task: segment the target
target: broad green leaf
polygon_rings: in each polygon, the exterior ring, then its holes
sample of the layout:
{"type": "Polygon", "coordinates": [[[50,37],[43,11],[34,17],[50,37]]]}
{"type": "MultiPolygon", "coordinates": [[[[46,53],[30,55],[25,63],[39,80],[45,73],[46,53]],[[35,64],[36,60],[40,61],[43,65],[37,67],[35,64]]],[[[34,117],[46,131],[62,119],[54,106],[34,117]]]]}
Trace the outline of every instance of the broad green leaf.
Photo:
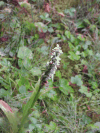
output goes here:
{"type": "Polygon", "coordinates": [[[10,61],[6,61],[8,60],[5,58],[3,58],[1,62],[0,60],[0,65],[7,67],[10,67],[11,65],[10,61]]]}
{"type": "Polygon", "coordinates": [[[38,29],[41,33],[41,29],[44,33],[47,32],[48,28],[48,26],[41,22],[37,22],[36,24],[35,22],[35,26],[39,28],[38,29]]]}
{"type": "Polygon", "coordinates": [[[84,45],[81,46],[85,49],[89,48],[87,47],[92,44],[91,41],[86,41],[84,45]]]}
{"type": "Polygon", "coordinates": [[[66,95],[70,94],[68,93],[74,92],[74,91],[70,85],[69,87],[69,84],[67,80],[62,78],[62,79],[59,80],[59,87],[60,91],[64,93],[66,95]]]}
{"type": "Polygon", "coordinates": [[[82,81],[80,75],[76,75],[75,77],[71,77],[71,81],[72,83],[77,85],[80,86],[84,83],[82,81]]]}
{"type": "Polygon", "coordinates": [[[35,25],[36,27],[41,28],[45,26],[44,23],[40,22],[36,22],[35,25]]]}
{"type": "Polygon", "coordinates": [[[46,46],[42,46],[41,49],[42,54],[47,55],[48,55],[48,47],[46,46]]]}
{"type": "Polygon", "coordinates": [[[82,115],[82,122],[85,124],[90,124],[92,121],[90,118],[85,115],[82,115]]]}
{"type": "Polygon", "coordinates": [[[49,16],[49,14],[45,12],[44,14],[45,18],[48,18],[49,16]]]}
{"type": "Polygon", "coordinates": [[[22,59],[18,59],[18,65],[19,67],[23,67],[23,60],[22,59]]]}
{"type": "Polygon", "coordinates": [[[100,122],[96,122],[95,125],[94,123],[95,129],[93,129],[93,131],[97,131],[100,132],[100,122]]]}
{"type": "Polygon", "coordinates": [[[21,94],[26,93],[26,87],[23,85],[19,87],[19,91],[21,94]]]}
{"type": "Polygon", "coordinates": [[[50,91],[46,93],[46,97],[47,97],[53,100],[53,101],[57,100],[57,94],[54,90],[50,90],[50,91]]]}
{"type": "Polygon", "coordinates": [[[76,53],[69,51],[69,56],[67,57],[74,61],[75,60],[79,60],[80,58],[80,56],[78,55],[76,55],[76,53]]]}
{"type": "Polygon", "coordinates": [[[47,13],[42,14],[44,15],[40,15],[40,19],[41,17],[44,21],[45,20],[49,17],[49,14],[47,13]]]}
{"type": "Polygon", "coordinates": [[[51,18],[46,18],[46,21],[51,22],[51,18]]]}
{"type": "Polygon", "coordinates": [[[20,47],[18,52],[17,57],[21,59],[27,59],[25,58],[32,59],[33,59],[32,51],[28,48],[24,46],[22,47],[20,47]]]}
{"type": "Polygon", "coordinates": [[[35,125],[37,123],[37,119],[32,117],[30,119],[33,124],[35,125]]]}
{"type": "Polygon", "coordinates": [[[26,86],[24,87],[28,90],[30,88],[30,84],[28,80],[28,79],[25,78],[25,74],[23,78],[23,76],[19,77],[21,78],[17,80],[17,83],[19,87],[24,86],[26,86]]]}
{"type": "Polygon", "coordinates": [[[44,33],[46,33],[48,29],[48,28],[45,24],[45,26],[40,29],[42,29],[44,33]]]}
{"type": "Polygon", "coordinates": [[[81,89],[79,89],[79,92],[84,93],[87,97],[91,97],[92,95],[92,94],[88,92],[88,88],[85,86],[81,86],[81,89]]]}
{"type": "Polygon", "coordinates": [[[29,124],[29,130],[31,131],[35,129],[35,125],[33,124],[29,124]]]}
{"type": "Polygon", "coordinates": [[[30,70],[32,68],[31,61],[29,59],[25,59],[23,60],[23,64],[25,68],[25,69],[30,70]]]}
{"type": "Polygon", "coordinates": [[[41,75],[41,70],[38,68],[33,68],[29,71],[31,72],[33,76],[37,76],[41,75]]]}
{"type": "Polygon", "coordinates": [[[0,6],[3,6],[4,4],[4,2],[2,1],[0,1],[0,6]]]}
{"type": "Polygon", "coordinates": [[[56,123],[55,124],[52,120],[50,123],[51,130],[55,130],[57,126],[56,123]]]}
{"type": "Polygon", "coordinates": [[[51,33],[54,32],[53,28],[51,27],[49,29],[48,27],[48,31],[51,33]]]}
{"type": "Polygon", "coordinates": [[[7,95],[8,93],[10,95],[9,92],[6,91],[5,89],[1,88],[0,91],[0,98],[1,98],[7,95]]]}

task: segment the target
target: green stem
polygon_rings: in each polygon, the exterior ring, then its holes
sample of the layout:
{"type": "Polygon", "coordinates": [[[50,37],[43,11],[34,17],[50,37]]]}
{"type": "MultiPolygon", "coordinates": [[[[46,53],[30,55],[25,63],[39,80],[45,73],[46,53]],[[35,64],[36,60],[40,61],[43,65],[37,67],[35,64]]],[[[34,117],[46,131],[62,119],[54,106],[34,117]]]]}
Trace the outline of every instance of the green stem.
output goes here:
{"type": "Polygon", "coordinates": [[[40,80],[39,80],[36,86],[34,91],[31,96],[29,100],[25,106],[23,111],[23,115],[19,129],[18,133],[22,133],[22,131],[21,131],[25,122],[27,118],[30,113],[31,108],[33,107],[39,96],[39,93],[41,89],[40,82],[40,80]]]}

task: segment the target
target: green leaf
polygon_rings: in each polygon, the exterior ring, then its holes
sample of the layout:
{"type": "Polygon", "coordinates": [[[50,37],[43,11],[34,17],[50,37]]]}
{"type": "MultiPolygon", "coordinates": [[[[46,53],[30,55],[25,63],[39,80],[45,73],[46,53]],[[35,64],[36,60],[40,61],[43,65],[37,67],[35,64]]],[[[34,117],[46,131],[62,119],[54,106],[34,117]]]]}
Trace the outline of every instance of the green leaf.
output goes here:
{"type": "Polygon", "coordinates": [[[84,36],[83,39],[81,34],[79,34],[77,38],[82,41],[86,41],[85,40],[84,36]]]}
{"type": "Polygon", "coordinates": [[[0,19],[4,19],[5,15],[4,17],[4,14],[0,14],[0,19]]]}
{"type": "Polygon", "coordinates": [[[51,130],[55,130],[57,126],[56,123],[55,123],[51,121],[50,124],[51,130]]]}
{"type": "Polygon", "coordinates": [[[33,124],[35,125],[37,123],[37,119],[32,117],[30,119],[33,124]]]}
{"type": "Polygon", "coordinates": [[[53,100],[53,101],[57,100],[57,94],[54,90],[50,90],[47,94],[46,92],[46,97],[47,97],[53,100]]]}
{"type": "Polygon", "coordinates": [[[76,9],[74,8],[70,8],[71,13],[72,12],[76,12],[76,9]]]}
{"type": "Polygon", "coordinates": [[[10,61],[6,61],[8,60],[5,58],[4,59],[3,58],[1,62],[0,60],[0,65],[7,67],[10,67],[11,65],[10,61]]]}
{"type": "Polygon", "coordinates": [[[45,20],[49,22],[51,22],[51,18],[46,18],[45,20]]]}
{"type": "Polygon", "coordinates": [[[71,35],[70,31],[65,31],[65,34],[67,37],[69,39],[71,35]]]}
{"type": "Polygon", "coordinates": [[[66,37],[63,35],[62,34],[61,39],[64,41],[66,41],[66,37]]]}
{"type": "Polygon", "coordinates": [[[58,71],[56,71],[56,76],[60,78],[61,78],[61,73],[58,69],[58,71]]]}
{"type": "Polygon", "coordinates": [[[61,24],[60,23],[57,23],[49,25],[53,27],[54,27],[58,29],[61,29],[61,24]]]}
{"type": "Polygon", "coordinates": [[[59,37],[53,37],[51,41],[51,45],[53,45],[55,43],[59,42],[59,37]]]}
{"type": "Polygon", "coordinates": [[[65,13],[70,15],[72,18],[74,15],[76,10],[74,9],[76,8],[71,8],[69,9],[65,9],[64,11],[65,13]]]}
{"type": "Polygon", "coordinates": [[[70,93],[74,92],[74,91],[70,85],[69,87],[69,83],[65,78],[64,80],[63,78],[59,80],[59,87],[60,91],[64,93],[66,95],[68,95],[70,93]]]}
{"type": "Polygon", "coordinates": [[[9,92],[6,91],[5,89],[1,88],[0,91],[0,98],[1,98],[7,95],[8,93],[10,95],[9,92]]]}
{"type": "Polygon", "coordinates": [[[30,49],[24,46],[22,47],[20,47],[18,52],[17,57],[21,59],[27,59],[25,58],[32,59],[33,59],[32,52],[30,49]]]}
{"type": "Polygon", "coordinates": [[[23,62],[24,67],[28,70],[30,70],[32,68],[31,61],[28,59],[24,59],[23,62]]]}
{"type": "Polygon", "coordinates": [[[51,33],[54,32],[53,28],[51,27],[49,29],[48,27],[48,31],[51,33]]]}
{"type": "Polygon", "coordinates": [[[89,28],[90,28],[90,31],[94,32],[95,28],[96,30],[96,25],[91,24],[89,28]]]}
{"type": "Polygon", "coordinates": [[[75,49],[74,45],[70,42],[68,40],[68,44],[70,49],[71,50],[75,49]]]}
{"type": "Polygon", "coordinates": [[[21,94],[26,93],[26,87],[22,85],[19,89],[19,91],[21,94]]]}
{"type": "Polygon", "coordinates": [[[42,29],[44,33],[46,33],[48,29],[48,28],[45,24],[45,26],[40,29],[42,29]]]}
{"type": "Polygon", "coordinates": [[[67,57],[74,61],[75,60],[79,60],[80,58],[80,56],[73,52],[69,51],[69,56],[67,57]]]}
{"type": "Polygon", "coordinates": [[[30,88],[30,84],[28,80],[29,79],[24,78],[26,77],[24,76],[25,77],[21,76],[20,79],[17,80],[17,83],[19,87],[24,86],[26,86],[24,87],[28,90],[30,88]]]}
{"type": "Polygon", "coordinates": [[[33,76],[37,76],[41,75],[41,70],[38,68],[33,68],[29,71],[31,72],[33,76]]]}
{"type": "Polygon", "coordinates": [[[86,50],[88,47],[88,46],[92,44],[91,41],[86,41],[84,45],[81,46],[86,50]]]}
{"type": "Polygon", "coordinates": [[[25,122],[28,117],[29,113],[31,109],[34,105],[39,96],[40,89],[39,91],[40,87],[39,89],[40,85],[40,78],[36,84],[35,88],[29,100],[25,106],[24,105],[23,111],[23,115],[21,121],[21,123],[19,127],[19,131],[17,132],[22,133],[22,129],[25,122]]]}
{"type": "Polygon", "coordinates": [[[76,39],[72,34],[70,37],[71,44],[72,43],[74,43],[76,39]]]}
{"type": "Polygon", "coordinates": [[[49,14],[47,13],[42,14],[44,15],[40,15],[40,19],[41,17],[44,21],[45,20],[49,17],[49,14]]]}
{"type": "Polygon", "coordinates": [[[92,121],[90,118],[85,115],[82,115],[82,120],[84,124],[90,124],[92,121]]]}
{"type": "Polygon", "coordinates": [[[41,32],[42,29],[44,33],[47,32],[48,28],[48,26],[41,22],[37,22],[36,21],[35,26],[39,28],[37,29],[41,32]]]}
{"type": "Polygon", "coordinates": [[[18,65],[19,67],[23,67],[23,60],[22,59],[18,59],[18,65]]]}
{"type": "Polygon", "coordinates": [[[66,71],[68,64],[69,66],[69,62],[65,63],[63,63],[63,69],[65,69],[66,71]]]}
{"type": "Polygon", "coordinates": [[[83,22],[82,21],[78,21],[76,24],[76,27],[79,28],[84,28],[85,26],[83,22]]]}
{"type": "Polygon", "coordinates": [[[88,88],[85,86],[81,86],[81,89],[79,89],[79,92],[84,93],[87,97],[91,97],[92,95],[92,94],[88,92],[88,88]]]}
{"type": "Polygon", "coordinates": [[[46,46],[42,46],[41,49],[42,54],[47,55],[48,55],[48,47],[46,46]]]}
{"type": "Polygon", "coordinates": [[[29,128],[31,131],[35,129],[35,125],[33,124],[29,124],[29,128]]]}
{"type": "Polygon", "coordinates": [[[100,122],[97,122],[94,124],[95,128],[94,127],[93,131],[97,131],[100,132],[100,122]]]}
{"type": "Polygon", "coordinates": [[[71,81],[72,83],[77,85],[80,86],[84,83],[82,81],[80,75],[76,75],[75,77],[71,77],[71,81]]]}
{"type": "Polygon", "coordinates": [[[0,7],[4,5],[4,2],[2,1],[0,1],[0,7]]]}
{"type": "Polygon", "coordinates": [[[84,21],[85,23],[90,25],[91,24],[88,19],[84,19],[84,21]]]}

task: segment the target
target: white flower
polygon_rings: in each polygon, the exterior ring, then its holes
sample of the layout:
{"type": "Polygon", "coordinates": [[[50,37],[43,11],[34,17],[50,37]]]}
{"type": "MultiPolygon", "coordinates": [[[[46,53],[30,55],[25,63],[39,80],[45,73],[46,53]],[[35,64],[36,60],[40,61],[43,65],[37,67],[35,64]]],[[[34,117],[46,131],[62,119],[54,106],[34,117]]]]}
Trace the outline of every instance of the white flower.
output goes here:
{"type": "Polygon", "coordinates": [[[48,61],[46,65],[47,67],[47,71],[45,72],[46,76],[46,79],[44,80],[47,80],[51,78],[52,78],[52,82],[53,81],[54,75],[57,69],[57,68],[60,64],[60,60],[61,60],[59,56],[63,53],[60,46],[57,44],[57,48],[56,46],[52,51],[51,56],[51,60],[49,63],[48,61]]]}

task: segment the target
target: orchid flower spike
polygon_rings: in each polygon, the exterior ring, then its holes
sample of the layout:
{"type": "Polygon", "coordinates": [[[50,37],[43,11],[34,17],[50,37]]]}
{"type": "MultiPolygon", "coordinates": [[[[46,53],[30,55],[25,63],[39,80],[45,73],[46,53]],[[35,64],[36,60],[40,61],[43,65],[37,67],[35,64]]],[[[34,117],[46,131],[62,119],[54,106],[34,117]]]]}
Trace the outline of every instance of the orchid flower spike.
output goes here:
{"type": "Polygon", "coordinates": [[[59,45],[58,43],[57,45],[53,50],[52,48],[51,58],[50,62],[47,62],[46,68],[47,68],[46,72],[43,74],[42,78],[43,82],[45,82],[49,79],[50,79],[51,77],[53,82],[55,71],[56,73],[57,68],[60,64],[60,59],[61,61],[60,56],[62,53],[63,53],[60,46],[59,45]]]}

